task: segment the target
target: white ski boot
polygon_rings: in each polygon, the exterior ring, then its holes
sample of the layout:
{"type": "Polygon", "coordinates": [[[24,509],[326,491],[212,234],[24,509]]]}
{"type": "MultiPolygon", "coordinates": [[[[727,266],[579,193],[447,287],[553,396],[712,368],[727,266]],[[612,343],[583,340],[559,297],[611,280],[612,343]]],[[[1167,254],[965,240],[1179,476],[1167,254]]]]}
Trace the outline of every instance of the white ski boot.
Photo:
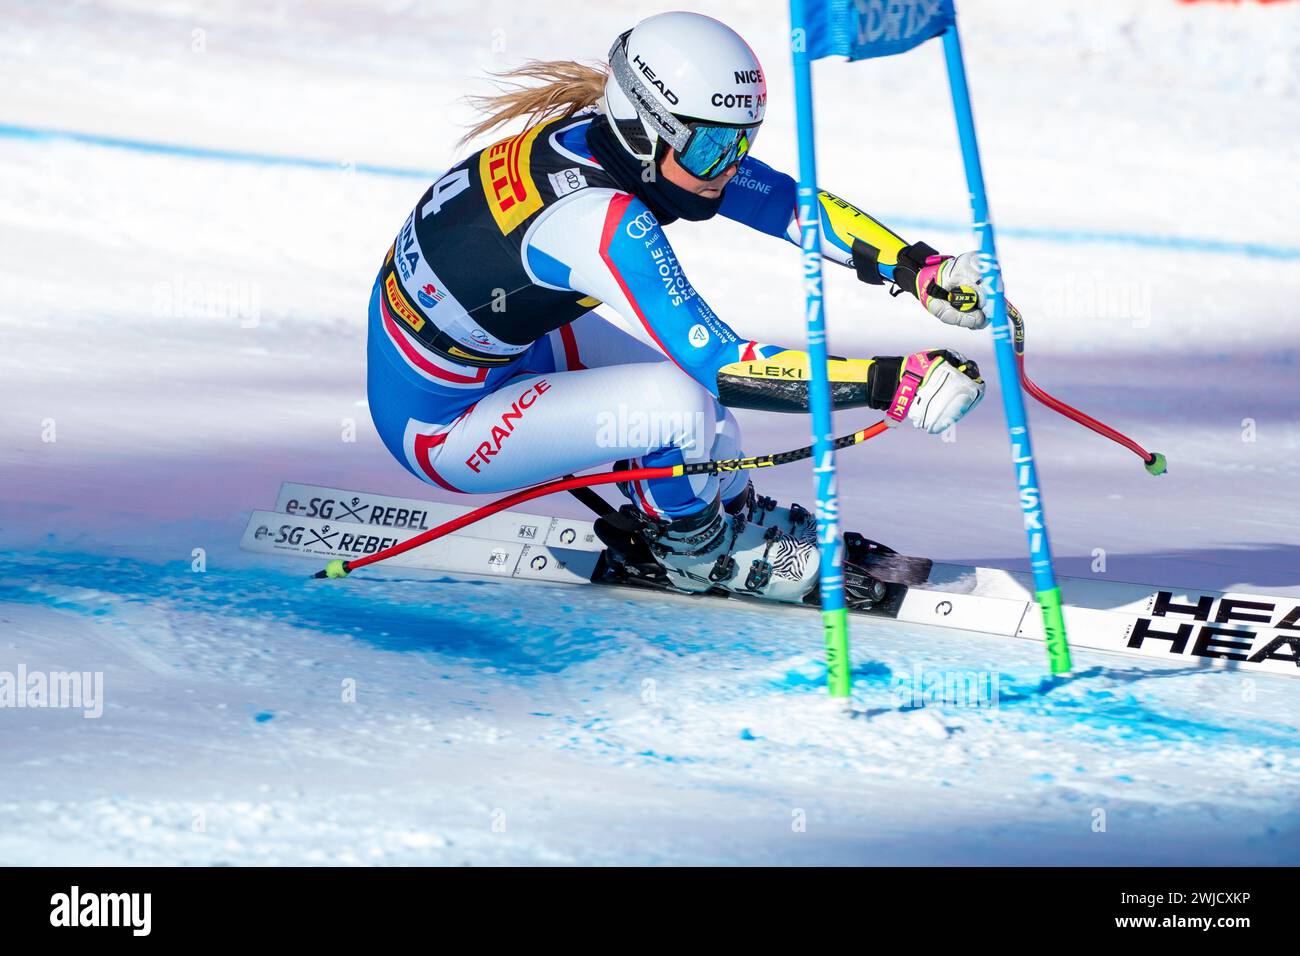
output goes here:
{"type": "Polygon", "coordinates": [[[751,488],[724,510],[716,501],[698,515],[665,523],[648,521],[643,534],[653,556],[667,574],[668,582],[681,591],[700,592],[718,588],[729,592],[784,602],[800,603],[817,586],[819,561],[815,518],[797,503],[788,508],[778,508],[774,499],[754,495],[751,488]]]}
{"type": "MultiPolygon", "coordinates": [[[[755,494],[750,483],[743,493],[722,507],[716,501],[697,515],[671,521],[652,518],[631,503],[615,510],[602,501],[590,506],[599,514],[593,528],[606,547],[597,578],[612,583],[691,592],[724,592],[790,603],[817,604],[820,556],[814,516],[797,504],[781,509],[773,499],[755,494]]],[[[845,558],[843,568],[845,601],[851,611],[894,610],[907,587],[925,584],[933,567],[930,559],[904,555],[852,531],[843,535],[845,558]]]]}

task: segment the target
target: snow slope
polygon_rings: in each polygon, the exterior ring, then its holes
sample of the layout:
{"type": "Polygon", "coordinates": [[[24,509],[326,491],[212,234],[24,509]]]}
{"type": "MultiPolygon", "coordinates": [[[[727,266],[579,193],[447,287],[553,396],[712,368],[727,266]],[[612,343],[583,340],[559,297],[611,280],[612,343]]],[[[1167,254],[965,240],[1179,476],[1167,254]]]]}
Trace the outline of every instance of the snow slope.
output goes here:
{"type": "MultiPolygon", "coordinates": [[[[451,162],[478,75],[532,56],[595,56],[646,8],[615,2],[590,10],[576,40],[567,7],[546,3],[335,3],[9,3],[0,25],[0,505],[7,572],[0,584],[0,671],[103,671],[106,709],[98,721],[69,710],[0,709],[0,862],[314,863],[1003,862],[1276,863],[1300,861],[1295,682],[1086,656],[1070,682],[1045,687],[1040,647],[938,630],[854,622],[855,718],[825,704],[815,617],[799,612],[446,579],[307,582],[308,567],[253,558],[234,548],[246,513],[269,505],[282,478],[433,497],[389,459],[369,425],[364,401],[363,312],[378,259],[424,184],[416,174],[451,162]],[[996,708],[907,707],[917,667],[922,675],[975,672],[998,683],[996,708]],[[318,168],[41,137],[40,128],[150,143],[321,160],[318,168]]],[[[1031,411],[1055,547],[1064,573],[1300,595],[1295,301],[1300,293],[1298,7],[1137,2],[1003,2],[960,5],[982,145],[1010,294],[1027,316],[1030,369],[1040,384],[1169,455],[1170,475],[1153,481],[1134,458],[1039,408],[1031,411]]],[[[817,65],[820,162],[826,183],[906,232],[949,250],[965,245],[966,198],[936,48],[886,62],[817,65]],[[904,127],[885,106],[905,94],[941,119],[904,127]]],[[[974,564],[1025,566],[996,388],[951,443],[895,432],[841,457],[845,523],[907,550],[974,564]]],[[[672,231],[694,283],[735,327],[772,342],[801,342],[797,261],[791,249],[723,222],[672,231]]],[[[832,349],[853,355],[952,345],[993,367],[989,338],[942,327],[908,303],[831,276],[832,349]]],[[[794,153],[782,5],[699,3],[749,36],[768,71],[774,104],[757,153],[790,170],[794,153]]],[[[745,415],[751,453],[805,444],[804,420],[745,415]]],[[[764,476],[763,492],[808,501],[809,471],[793,466],[764,476]]]]}

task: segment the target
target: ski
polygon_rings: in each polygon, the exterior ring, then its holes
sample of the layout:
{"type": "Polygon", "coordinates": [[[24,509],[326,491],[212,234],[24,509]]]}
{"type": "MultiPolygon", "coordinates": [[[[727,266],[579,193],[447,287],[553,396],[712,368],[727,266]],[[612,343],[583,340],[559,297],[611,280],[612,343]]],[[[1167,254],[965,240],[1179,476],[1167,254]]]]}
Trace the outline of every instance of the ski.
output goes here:
{"type": "MultiPolygon", "coordinates": [[[[524,515],[510,515],[513,534],[481,537],[458,532],[386,562],[395,567],[490,577],[508,577],[559,583],[590,583],[602,552],[577,539],[591,534],[590,522],[567,522],[559,529],[555,519],[524,515]],[[574,538],[570,547],[558,543],[559,536],[574,538]]],[[[253,512],[240,544],[244,550],[325,560],[358,558],[418,535],[419,528],[373,527],[356,522],[259,510],[253,512]]]]}
{"type": "MultiPolygon", "coordinates": [[[[1294,677],[1300,675],[1300,599],[1233,592],[1173,588],[1081,578],[1064,578],[1065,612],[1074,647],[1202,667],[1222,667],[1294,677]]],[[[591,521],[520,512],[505,512],[385,562],[391,566],[485,578],[506,578],[552,584],[620,586],[652,593],[679,594],[665,583],[614,574],[591,521]]],[[[247,551],[323,560],[357,558],[405,540],[438,523],[469,512],[464,506],[296,483],[283,484],[274,511],[253,511],[240,544],[247,551]]],[[[912,586],[892,585],[878,605],[859,611],[874,617],[1043,642],[1044,634],[1029,575],[990,568],[934,563],[926,583],[912,586]]],[[[760,600],[730,596],[727,600],[767,604],[760,600]]]]}
{"type": "MultiPolygon", "coordinates": [[[[472,510],[459,505],[290,482],[284,482],[273,509],[288,516],[367,525],[379,533],[392,535],[402,531],[401,540],[472,510]]],[[[592,521],[559,519],[548,515],[511,511],[489,517],[473,524],[473,537],[551,545],[577,550],[600,551],[603,547],[594,534],[592,521]]]]}

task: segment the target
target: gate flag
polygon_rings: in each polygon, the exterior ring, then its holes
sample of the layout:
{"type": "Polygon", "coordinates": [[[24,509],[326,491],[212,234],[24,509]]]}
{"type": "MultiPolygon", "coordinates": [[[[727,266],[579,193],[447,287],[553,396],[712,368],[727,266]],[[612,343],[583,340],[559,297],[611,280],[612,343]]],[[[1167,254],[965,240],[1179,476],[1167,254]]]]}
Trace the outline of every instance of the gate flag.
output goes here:
{"type": "Polygon", "coordinates": [[[806,25],[810,60],[831,56],[843,56],[853,61],[902,53],[942,33],[956,21],[952,0],[805,0],[806,25]]]}

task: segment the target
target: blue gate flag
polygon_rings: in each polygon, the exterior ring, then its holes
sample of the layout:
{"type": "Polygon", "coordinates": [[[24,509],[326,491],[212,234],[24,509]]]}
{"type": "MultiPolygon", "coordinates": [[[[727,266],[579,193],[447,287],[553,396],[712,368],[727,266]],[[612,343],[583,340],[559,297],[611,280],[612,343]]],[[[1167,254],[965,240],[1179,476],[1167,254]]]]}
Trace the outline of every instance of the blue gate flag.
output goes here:
{"type": "Polygon", "coordinates": [[[812,59],[842,55],[851,61],[902,53],[944,32],[956,20],[952,0],[805,0],[808,57],[812,59]]]}

